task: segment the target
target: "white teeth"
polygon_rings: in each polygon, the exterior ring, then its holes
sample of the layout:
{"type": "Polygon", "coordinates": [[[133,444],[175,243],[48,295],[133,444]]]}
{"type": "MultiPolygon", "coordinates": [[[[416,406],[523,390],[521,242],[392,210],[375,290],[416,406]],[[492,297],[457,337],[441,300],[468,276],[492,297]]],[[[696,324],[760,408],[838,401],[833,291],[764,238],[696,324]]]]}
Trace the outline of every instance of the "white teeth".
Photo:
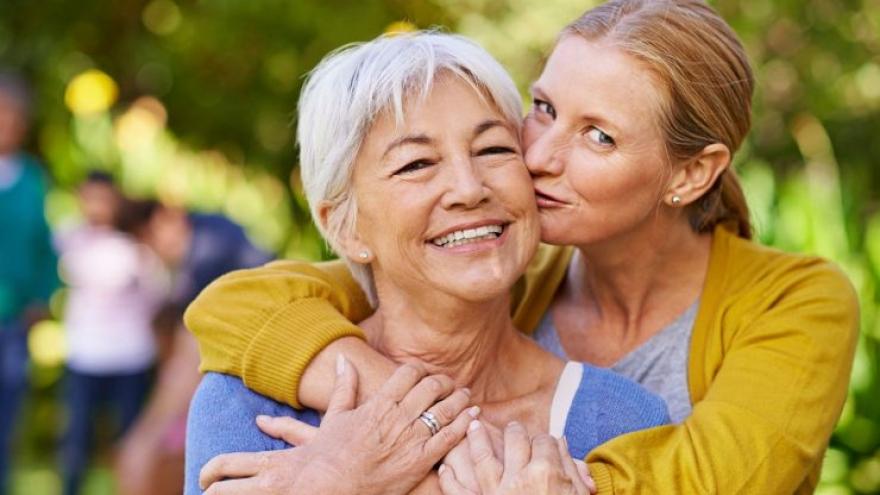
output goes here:
{"type": "Polygon", "coordinates": [[[476,228],[456,231],[432,240],[432,243],[440,247],[453,247],[472,242],[494,239],[498,238],[503,231],[502,225],[490,225],[476,228]]]}

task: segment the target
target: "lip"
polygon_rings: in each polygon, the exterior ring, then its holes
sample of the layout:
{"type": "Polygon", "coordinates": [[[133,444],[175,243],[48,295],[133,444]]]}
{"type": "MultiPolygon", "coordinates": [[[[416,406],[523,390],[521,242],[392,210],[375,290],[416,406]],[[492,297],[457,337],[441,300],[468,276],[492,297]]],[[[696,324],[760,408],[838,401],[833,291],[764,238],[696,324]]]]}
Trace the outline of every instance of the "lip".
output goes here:
{"type": "Polygon", "coordinates": [[[558,208],[570,205],[569,203],[555,197],[537,188],[534,189],[537,204],[539,208],[558,208]]]}
{"type": "Polygon", "coordinates": [[[435,249],[444,254],[468,254],[477,253],[494,250],[504,244],[508,238],[508,234],[510,230],[511,221],[492,219],[457,225],[448,229],[437,235],[430,238],[433,239],[447,235],[452,232],[460,230],[472,229],[490,225],[503,225],[503,230],[501,234],[498,238],[473,242],[454,247],[441,247],[434,244],[429,240],[425,242],[431,249],[435,249]]]}

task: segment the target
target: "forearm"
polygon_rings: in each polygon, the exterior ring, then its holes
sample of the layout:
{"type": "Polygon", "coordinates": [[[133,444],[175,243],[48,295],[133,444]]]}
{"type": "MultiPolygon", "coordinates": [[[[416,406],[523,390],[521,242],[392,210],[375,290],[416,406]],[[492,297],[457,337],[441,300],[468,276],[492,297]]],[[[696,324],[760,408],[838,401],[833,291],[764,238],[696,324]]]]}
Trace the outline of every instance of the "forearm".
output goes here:
{"type": "Polygon", "coordinates": [[[376,391],[393,373],[396,368],[395,363],[372,348],[362,339],[354,337],[345,337],[333,341],[313,358],[303,374],[298,389],[298,400],[302,405],[318,410],[326,410],[332,391],[332,384],[336,373],[335,369],[337,356],[341,354],[357,369],[359,377],[358,404],[362,403],[376,391]]]}

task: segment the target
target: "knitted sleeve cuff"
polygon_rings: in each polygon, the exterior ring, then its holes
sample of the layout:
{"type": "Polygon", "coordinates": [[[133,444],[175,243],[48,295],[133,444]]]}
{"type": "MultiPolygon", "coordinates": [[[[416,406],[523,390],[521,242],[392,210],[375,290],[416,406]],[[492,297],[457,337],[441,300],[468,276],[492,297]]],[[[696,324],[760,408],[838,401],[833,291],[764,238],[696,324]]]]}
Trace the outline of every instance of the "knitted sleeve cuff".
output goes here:
{"type": "Polygon", "coordinates": [[[597,462],[590,462],[588,466],[590,474],[597,486],[597,495],[613,495],[614,493],[611,471],[605,464],[597,462]]]}
{"type": "Polygon", "coordinates": [[[339,338],[352,336],[365,339],[362,330],[341,316],[336,308],[326,300],[318,298],[306,298],[292,301],[273,314],[251,339],[242,358],[242,379],[248,388],[281,402],[289,404],[296,408],[303,408],[298,401],[298,387],[300,379],[312,359],[331,343],[339,338]]]}

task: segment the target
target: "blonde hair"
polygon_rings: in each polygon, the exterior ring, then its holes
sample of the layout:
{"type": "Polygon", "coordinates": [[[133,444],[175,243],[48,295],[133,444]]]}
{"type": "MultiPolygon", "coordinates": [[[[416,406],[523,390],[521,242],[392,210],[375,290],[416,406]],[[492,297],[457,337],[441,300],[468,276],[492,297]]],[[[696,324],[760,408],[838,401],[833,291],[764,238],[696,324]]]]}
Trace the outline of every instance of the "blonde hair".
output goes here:
{"type": "MultiPolygon", "coordinates": [[[[691,159],[707,146],[714,143],[725,144],[732,155],[738,150],[751,125],[750,115],[754,78],[742,44],[728,24],[702,0],[612,0],[587,12],[564,29],[561,36],[576,35],[588,40],[608,42],[641,62],[661,84],[667,96],[662,105],[660,124],[665,136],[667,153],[675,161],[691,159]]],[[[688,207],[688,215],[691,226],[697,232],[709,232],[718,224],[730,223],[734,225],[739,236],[750,239],[752,231],[747,204],[738,179],[734,171],[729,167],[707,193],[688,207]]]]}

